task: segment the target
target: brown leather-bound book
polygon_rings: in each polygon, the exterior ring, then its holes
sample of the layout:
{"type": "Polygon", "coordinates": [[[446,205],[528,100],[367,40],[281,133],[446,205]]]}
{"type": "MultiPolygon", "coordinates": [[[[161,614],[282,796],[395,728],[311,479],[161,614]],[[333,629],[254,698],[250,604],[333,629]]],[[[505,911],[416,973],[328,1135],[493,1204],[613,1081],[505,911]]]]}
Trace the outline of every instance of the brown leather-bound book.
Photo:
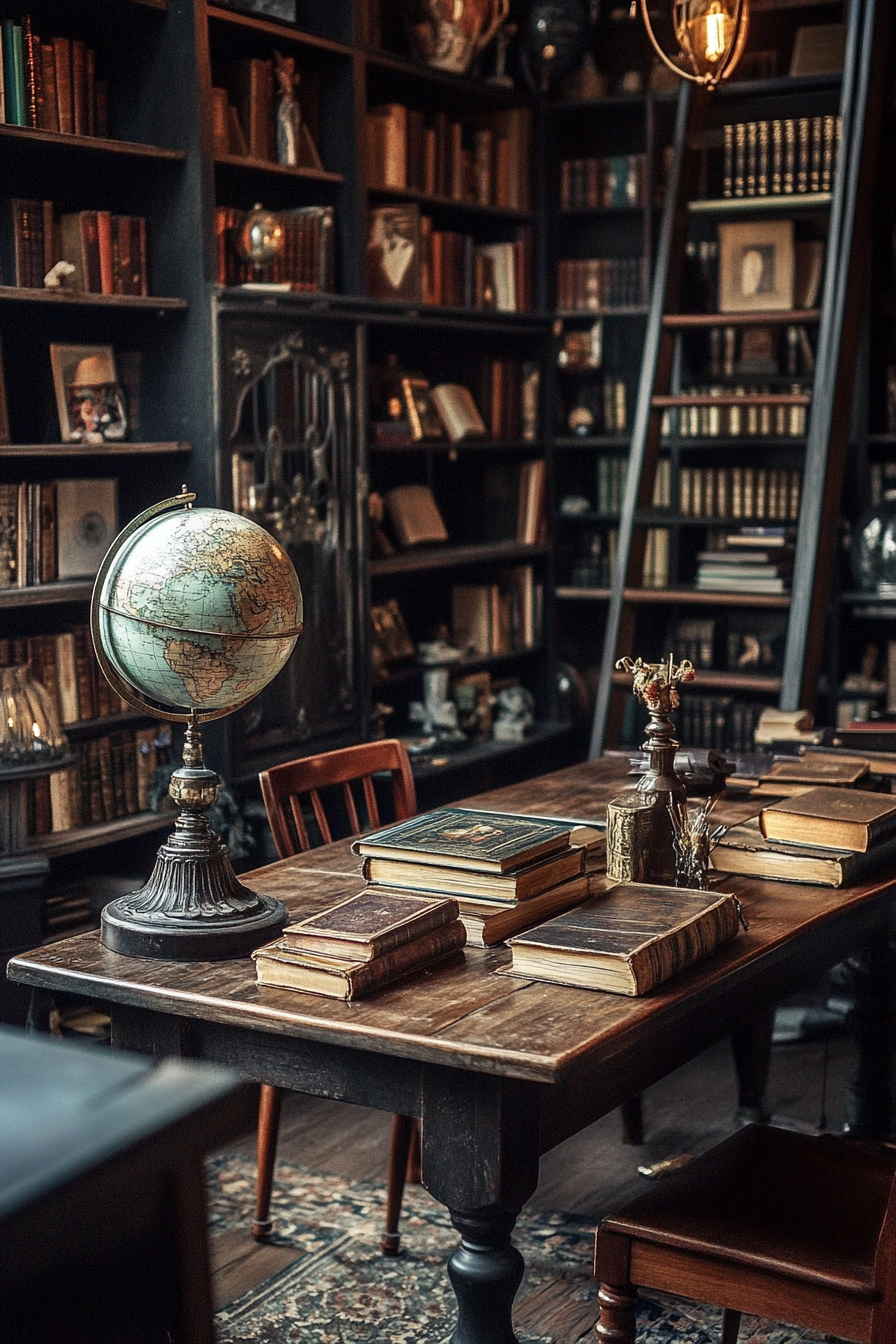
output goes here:
{"type": "Polygon", "coordinates": [[[820,787],[765,807],[760,815],[760,827],[765,838],[864,852],[896,832],[896,799],[893,795],[872,793],[863,790],[820,787]]]}
{"type": "Polygon", "coordinates": [[[41,128],[56,132],[60,131],[56,86],[56,69],[53,43],[41,43],[42,102],[40,108],[41,128]]]}
{"type": "Polygon", "coordinates": [[[37,777],[32,782],[33,818],[33,833],[37,835],[49,834],[52,830],[52,811],[49,776],[37,777]]]}
{"type": "Polygon", "coordinates": [[[134,815],[140,811],[138,792],[137,769],[137,754],[136,733],[132,730],[123,733],[123,771],[125,806],[125,815],[134,815]]]}
{"type": "Polygon", "coordinates": [[[448,541],[448,534],[431,489],[426,485],[410,484],[389,490],[384,497],[390,519],[400,546],[405,548],[417,545],[448,541]]]}
{"type": "Polygon", "coordinates": [[[60,719],[63,726],[79,722],[78,689],[74,636],[71,630],[55,635],[55,661],[58,679],[58,695],[60,719]]]}
{"type": "Polygon", "coordinates": [[[72,102],[73,132],[78,135],[87,135],[87,95],[85,49],[84,42],[79,39],[74,39],[71,44],[72,78],[72,102]]]}
{"type": "Polygon", "coordinates": [[[116,815],[112,755],[112,742],[111,735],[96,739],[96,758],[98,763],[101,804],[101,814],[98,819],[102,821],[113,820],[116,815]]]}
{"type": "Polygon", "coordinates": [[[458,918],[458,904],[454,899],[415,892],[393,891],[386,886],[367,888],[319,914],[285,928],[280,941],[291,950],[309,952],[316,956],[344,958],[354,962],[367,962],[393,951],[458,918]]]}
{"type": "Polygon", "coordinates": [[[270,62],[256,58],[235,63],[232,88],[240,120],[246,139],[250,157],[270,161],[274,106],[272,66],[270,62]]]}
{"type": "Polygon", "coordinates": [[[213,87],[211,91],[213,152],[216,157],[225,156],[229,153],[229,136],[228,113],[229,102],[227,90],[223,88],[213,87]]]}
{"type": "Polygon", "coordinates": [[[96,216],[97,240],[97,250],[99,266],[100,294],[111,295],[114,291],[113,270],[112,233],[112,218],[109,211],[97,211],[96,216]]]}
{"type": "Polygon", "coordinates": [[[94,693],[93,674],[93,666],[94,657],[89,628],[87,625],[77,625],[73,630],[79,714],[80,720],[91,720],[99,717],[94,693]]]}
{"type": "Polygon", "coordinates": [[[84,134],[92,136],[97,135],[96,124],[96,88],[95,65],[95,52],[91,49],[85,49],[86,114],[88,118],[84,134]]]}
{"type": "Polygon", "coordinates": [[[340,958],[315,957],[306,952],[297,952],[288,947],[282,938],[253,952],[259,984],[301,990],[343,1000],[356,999],[414,971],[424,969],[437,960],[463,948],[466,941],[466,931],[458,918],[409,943],[370,961],[353,962],[340,958]]]}
{"type": "Polygon", "coordinates": [[[57,578],[56,557],[56,493],[55,482],[47,481],[39,484],[40,540],[40,564],[37,578],[40,583],[53,582],[57,578]]]}
{"type": "Polygon", "coordinates": [[[113,815],[117,818],[121,818],[127,815],[127,802],[126,798],[124,753],[127,734],[122,732],[116,732],[109,735],[108,741],[110,754],[113,815]]]}
{"type": "Polygon", "coordinates": [[[776,761],[765,774],[760,777],[757,785],[752,791],[753,796],[761,795],[781,797],[799,794],[820,786],[852,788],[869,775],[869,763],[832,754],[812,753],[804,757],[776,761]]]}
{"type": "Polygon", "coordinates": [[[643,995],[735,936],[738,930],[738,906],[733,895],[634,883],[620,883],[604,894],[510,940],[514,960],[503,974],[634,996],[643,995]]]}
{"type": "Polygon", "coordinates": [[[108,80],[95,79],[95,133],[97,137],[108,138],[109,134],[108,80]]]}
{"type": "Polygon", "coordinates": [[[571,846],[557,854],[506,874],[473,873],[466,869],[457,871],[427,863],[377,857],[364,859],[361,873],[369,882],[380,885],[380,889],[394,887],[422,891],[438,892],[463,898],[473,897],[490,902],[512,905],[538,897],[547,890],[580,875],[583,869],[585,850],[583,846],[571,846]]]}
{"type": "Polygon", "coordinates": [[[730,828],[711,853],[711,866],[718,871],[745,876],[829,886],[836,888],[851,885],[879,869],[896,862],[896,834],[881,841],[865,853],[850,850],[766,840],[762,834],[757,817],[730,828]]]}
{"type": "Polygon", "coordinates": [[[71,45],[68,39],[54,36],[53,43],[55,66],[55,77],[59,125],[58,129],[64,133],[73,133],[72,73],[71,68],[71,45]]]}
{"type": "Polygon", "coordinates": [[[36,128],[41,125],[42,82],[42,66],[39,40],[33,33],[30,16],[24,15],[22,19],[22,39],[26,125],[36,128]]]}
{"type": "Polygon", "coordinates": [[[132,259],[136,259],[132,293],[145,297],[148,295],[147,241],[146,228],[146,219],[142,217],[131,217],[132,249],[132,259]],[[136,237],[136,249],[134,242],[136,237]]]}
{"type": "Polygon", "coordinates": [[[468,945],[479,947],[494,946],[510,938],[580,904],[593,894],[595,882],[606,886],[606,878],[590,878],[586,873],[552,887],[529,900],[522,902],[495,902],[459,896],[460,918],[467,931],[468,945]]]}
{"type": "Polygon", "coordinates": [[[353,842],[351,850],[363,858],[380,857],[400,859],[477,872],[507,873],[568,847],[574,823],[460,808],[444,808],[369,834],[353,842]]]}

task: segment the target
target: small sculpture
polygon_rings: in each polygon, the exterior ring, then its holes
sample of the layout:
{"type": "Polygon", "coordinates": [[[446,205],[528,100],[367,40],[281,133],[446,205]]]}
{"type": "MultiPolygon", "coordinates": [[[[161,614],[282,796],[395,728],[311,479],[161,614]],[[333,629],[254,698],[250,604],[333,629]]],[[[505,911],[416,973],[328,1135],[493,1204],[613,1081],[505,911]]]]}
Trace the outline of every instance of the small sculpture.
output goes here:
{"type": "Polygon", "coordinates": [[[491,85],[502,87],[513,87],[514,83],[512,76],[508,74],[506,69],[508,50],[511,41],[518,31],[518,25],[505,21],[498,28],[495,41],[496,47],[495,71],[485,82],[491,85]]]}
{"type": "Polygon", "coordinates": [[[519,685],[506,687],[497,694],[496,701],[497,715],[493,725],[493,736],[496,741],[511,742],[522,742],[535,721],[535,700],[527,689],[519,685]]]}
{"type": "Polygon", "coordinates": [[[460,732],[457,707],[449,694],[449,669],[437,667],[428,669],[423,675],[423,687],[424,697],[422,702],[412,702],[409,707],[409,719],[421,725],[421,732],[428,735],[437,733],[442,744],[452,740],[465,740],[464,735],[460,732]]]}
{"type": "Polygon", "coordinates": [[[49,289],[58,289],[66,287],[65,282],[75,272],[76,268],[73,264],[65,260],[59,260],[46,274],[44,278],[44,288],[49,289]]]}
{"type": "Polygon", "coordinates": [[[295,59],[291,56],[284,56],[275,51],[275,70],[278,88],[277,123],[277,146],[278,162],[283,165],[298,166],[300,153],[301,110],[296,94],[296,86],[299,78],[295,71],[295,59]]]}

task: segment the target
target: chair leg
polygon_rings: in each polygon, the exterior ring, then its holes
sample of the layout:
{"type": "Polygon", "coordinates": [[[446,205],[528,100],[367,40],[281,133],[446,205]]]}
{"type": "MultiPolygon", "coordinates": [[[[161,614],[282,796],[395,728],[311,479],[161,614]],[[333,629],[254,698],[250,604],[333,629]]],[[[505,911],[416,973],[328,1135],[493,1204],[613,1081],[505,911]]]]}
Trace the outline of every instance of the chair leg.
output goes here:
{"type": "Polygon", "coordinates": [[[737,1344],[741,1318],[741,1313],[732,1309],[723,1309],[722,1336],[721,1344],[737,1344]]]}
{"type": "Polygon", "coordinates": [[[387,1186],[387,1201],[385,1230],[379,1246],[383,1255],[396,1256],[400,1249],[400,1238],[398,1227],[412,1138],[416,1123],[414,1118],[395,1114],[393,1118],[391,1134],[387,1186]]]}
{"type": "Polygon", "coordinates": [[[412,1128],[406,1172],[406,1184],[420,1184],[422,1179],[421,1164],[421,1145],[420,1120],[415,1117],[412,1121],[412,1128]]]}
{"type": "Polygon", "coordinates": [[[270,1217],[270,1207],[273,1177],[277,1148],[282,1097],[282,1089],[271,1085],[262,1085],[260,1096],[257,1153],[256,1208],[252,1231],[253,1237],[259,1241],[266,1241],[272,1232],[272,1221],[270,1217]]]}
{"type": "Polygon", "coordinates": [[[635,1344],[636,1336],[635,1308],[637,1301],[637,1291],[630,1285],[610,1285],[602,1282],[599,1287],[598,1298],[600,1313],[595,1328],[595,1333],[600,1344],[635,1344]]]}
{"type": "Polygon", "coordinates": [[[620,1106],[620,1113],[622,1132],[622,1142],[631,1145],[641,1145],[643,1141],[643,1116],[642,1093],[637,1093],[620,1106]]]}

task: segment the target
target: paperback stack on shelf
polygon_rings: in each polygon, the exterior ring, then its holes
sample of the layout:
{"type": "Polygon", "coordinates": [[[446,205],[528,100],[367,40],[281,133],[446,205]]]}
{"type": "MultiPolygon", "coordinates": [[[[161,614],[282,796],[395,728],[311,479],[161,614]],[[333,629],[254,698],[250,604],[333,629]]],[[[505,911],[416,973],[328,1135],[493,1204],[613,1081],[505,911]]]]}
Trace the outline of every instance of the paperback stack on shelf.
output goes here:
{"type": "Polygon", "coordinates": [[[780,594],[788,591],[793,568],[793,543],[789,540],[786,528],[734,533],[725,537],[723,549],[699,552],[696,584],[697,590],[771,594],[780,594]]]}
{"type": "Polygon", "coordinates": [[[498,973],[633,996],[642,995],[713,951],[738,933],[739,905],[731,894],[688,890],[635,883],[619,883],[611,891],[510,940],[512,963],[498,973]]]}
{"type": "Polygon", "coordinates": [[[279,939],[253,952],[259,984],[299,990],[345,1000],[358,998],[463,948],[467,935],[458,915],[457,902],[449,898],[370,887],[318,914],[286,928],[279,939]]]}
{"type": "Polygon", "coordinates": [[[587,871],[603,852],[604,835],[597,828],[559,819],[528,817],[460,809],[443,809],[359,839],[352,847],[363,858],[362,871],[372,890],[395,888],[415,892],[442,893],[456,897],[470,944],[486,947],[584,900],[590,891],[587,871]]]}

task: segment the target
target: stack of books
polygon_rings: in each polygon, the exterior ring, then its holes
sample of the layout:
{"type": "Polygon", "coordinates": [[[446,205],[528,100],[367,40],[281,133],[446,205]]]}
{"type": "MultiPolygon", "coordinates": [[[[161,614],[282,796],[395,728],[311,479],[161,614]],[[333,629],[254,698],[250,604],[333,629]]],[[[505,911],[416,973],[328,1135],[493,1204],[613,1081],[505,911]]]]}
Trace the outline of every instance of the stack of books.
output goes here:
{"type": "Polygon", "coordinates": [[[362,871],[372,891],[397,889],[417,893],[438,893],[455,897],[470,945],[489,946],[583,901],[589,895],[588,859],[603,852],[604,836],[597,828],[569,821],[446,808],[356,840],[352,848],[363,858],[362,871]]]}
{"type": "Polygon", "coordinates": [[[299,990],[344,1000],[354,1000],[462,949],[467,935],[459,918],[456,900],[370,887],[334,906],[287,928],[279,939],[254,951],[258,984],[299,990]]]}
{"type": "MultiPolygon", "coordinates": [[[[765,807],[758,817],[731,828],[711,854],[712,866],[720,871],[747,876],[840,887],[862,880],[889,864],[896,863],[896,796],[859,789],[819,785],[765,807]]],[[[810,770],[812,757],[806,756],[802,761],[810,770]]]]}
{"type": "Polygon", "coordinates": [[[793,547],[783,530],[776,534],[771,529],[767,535],[737,533],[725,537],[723,549],[699,552],[696,584],[697,590],[777,594],[788,591],[793,565],[793,547]]]}

